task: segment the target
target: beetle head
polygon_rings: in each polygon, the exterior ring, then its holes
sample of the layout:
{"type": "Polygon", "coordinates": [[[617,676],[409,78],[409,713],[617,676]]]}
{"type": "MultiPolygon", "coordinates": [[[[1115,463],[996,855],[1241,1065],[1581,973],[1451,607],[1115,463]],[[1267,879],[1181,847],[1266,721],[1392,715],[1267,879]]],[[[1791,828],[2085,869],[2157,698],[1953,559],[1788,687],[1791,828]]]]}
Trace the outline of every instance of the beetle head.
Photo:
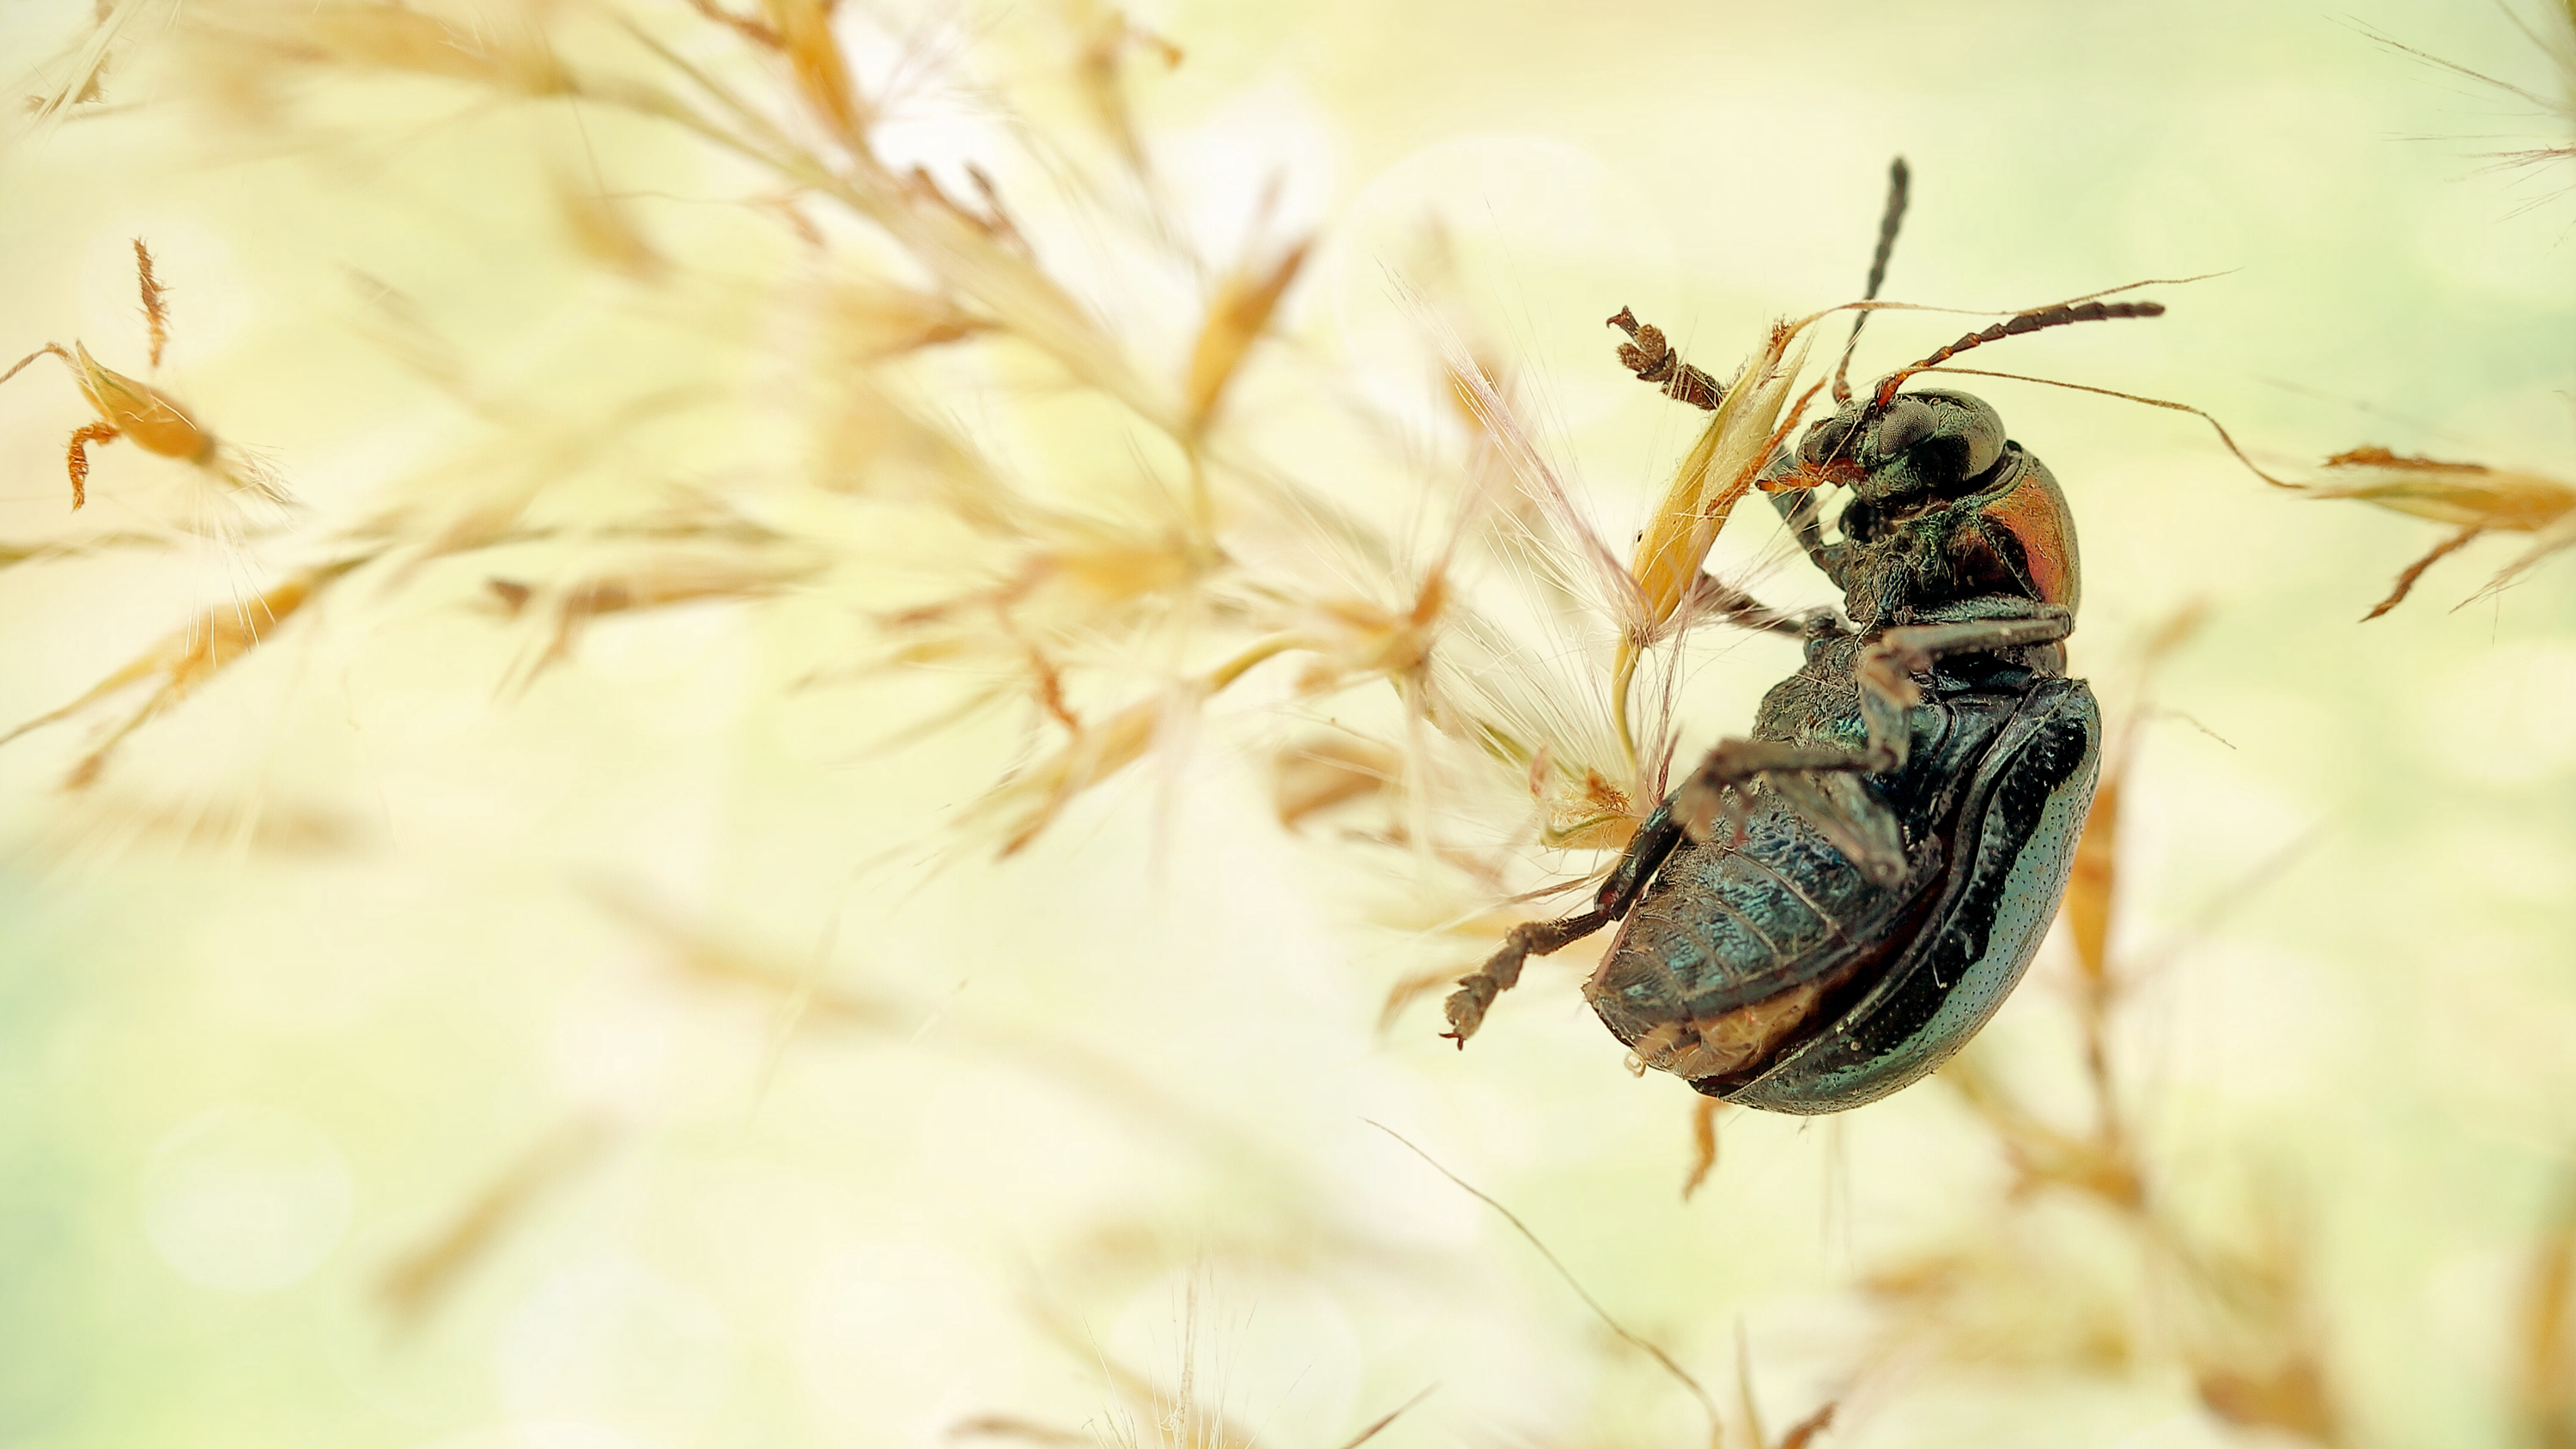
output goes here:
{"type": "Polygon", "coordinates": [[[1784,487],[1848,486],[1855,496],[1839,518],[1844,540],[1817,560],[1852,597],[1854,617],[1875,618],[1981,595],[2005,595],[2073,609],[2079,596],[2074,529],[2064,498],[2045,466],[2007,437],[2003,420],[1992,406],[1966,393],[1928,390],[1897,395],[1882,407],[1870,397],[1846,405],[1810,428],[1793,455],[1774,464],[1771,480],[1784,487]]]}
{"type": "Polygon", "coordinates": [[[1860,499],[1900,514],[1923,504],[1973,491],[2003,458],[2008,443],[2001,415],[1988,404],[1963,394],[1927,391],[1900,395],[1882,410],[1867,402],[1850,404],[1811,427],[1799,447],[1799,461],[1822,476],[1851,485],[1860,499]]]}

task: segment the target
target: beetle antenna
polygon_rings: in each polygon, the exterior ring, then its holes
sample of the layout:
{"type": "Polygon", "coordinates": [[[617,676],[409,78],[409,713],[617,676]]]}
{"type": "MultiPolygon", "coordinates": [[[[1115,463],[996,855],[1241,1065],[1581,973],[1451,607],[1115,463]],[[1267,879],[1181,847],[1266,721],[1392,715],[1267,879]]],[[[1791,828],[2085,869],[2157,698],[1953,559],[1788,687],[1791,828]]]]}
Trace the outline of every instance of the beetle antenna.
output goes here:
{"type": "MultiPolygon", "coordinates": [[[[1910,172],[1902,155],[1893,158],[1889,174],[1889,187],[1872,262],[1867,279],[1863,301],[1872,301],[1878,297],[1909,200],[1910,172]]],[[[1834,377],[1832,396],[1838,406],[1849,402],[1852,394],[1846,377],[1860,334],[1869,314],[1865,309],[1855,313],[1852,326],[1834,377]]]]}
{"type": "Polygon", "coordinates": [[[2008,337],[2076,323],[2162,315],[2166,309],[2158,302],[2113,302],[2087,301],[2074,304],[2060,304],[2026,311],[1978,332],[1972,332],[1916,363],[1893,373],[1879,384],[1870,405],[1872,412],[1890,405],[1899,386],[1914,374],[1938,365],[1963,352],[2008,337]]]}
{"type": "Polygon", "coordinates": [[[2222,443],[2241,464],[2267,484],[2284,489],[2298,489],[2300,485],[2275,476],[2254,463],[2219,420],[2207,411],[2188,404],[2064,380],[1974,369],[1949,369],[1954,374],[1989,377],[2027,382],[2112,397],[2156,408],[2190,413],[2209,423],[2217,433],[2222,443]]]}

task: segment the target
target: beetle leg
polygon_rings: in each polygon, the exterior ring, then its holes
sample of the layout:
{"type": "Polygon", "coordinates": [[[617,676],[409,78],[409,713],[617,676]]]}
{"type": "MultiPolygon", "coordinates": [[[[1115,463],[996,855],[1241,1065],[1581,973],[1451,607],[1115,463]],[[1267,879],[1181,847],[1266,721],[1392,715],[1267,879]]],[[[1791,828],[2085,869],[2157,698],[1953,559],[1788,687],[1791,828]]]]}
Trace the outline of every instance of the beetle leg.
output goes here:
{"type": "MultiPolygon", "coordinates": [[[[1733,836],[1742,834],[1747,808],[1746,792],[1759,776],[1781,781],[1796,771],[1887,775],[1903,769],[1911,750],[1908,712],[1921,698],[1912,675],[1928,671],[1940,656],[2026,647],[2060,641],[2072,632],[2072,617],[2058,608],[2027,617],[1889,628],[1859,654],[1852,667],[1868,742],[1858,747],[1735,738],[1720,741],[1674,796],[1672,817],[1694,841],[1713,837],[1722,818],[1733,836]]],[[[1883,809],[1860,793],[1790,788],[1794,803],[1866,872],[1883,883],[1902,875],[1905,866],[1900,843],[1892,850],[1883,809]]]]}
{"type": "MultiPolygon", "coordinates": [[[[1870,795],[1855,772],[1791,770],[1768,772],[1761,777],[1799,815],[1812,824],[1845,857],[1859,866],[1867,877],[1884,885],[1903,879],[1909,866],[1903,829],[1895,814],[1870,795]]],[[[1729,793],[1730,817],[1743,800],[1743,791],[1729,793]]]]}
{"type": "Polygon", "coordinates": [[[1501,992],[1516,985],[1528,956],[1550,954],[1623,917],[1682,838],[1682,828],[1673,820],[1673,801],[1668,799],[1639,826],[1624,855],[1598,888],[1592,909],[1550,922],[1528,922],[1512,928],[1501,948],[1475,972],[1463,977],[1444,1007],[1451,1029],[1442,1035],[1464,1046],[1501,992]]]}
{"type": "Polygon", "coordinates": [[[1764,604],[1747,591],[1704,574],[1698,582],[1698,605],[1726,622],[1747,630],[1804,637],[1812,611],[1788,612],[1764,604]]]}
{"type": "Polygon", "coordinates": [[[1669,797],[1641,823],[1623,855],[1596,892],[1595,906],[1612,920],[1621,919],[1646,888],[1654,874],[1682,841],[1682,830],[1673,817],[1673,804],[1669,797]]]}
{"type": "Polygon", "coordinates": [[[1836,574],[1823,535],[1816,489],[1799,488],[1767,495],[1814,565],[1830,579],[1836,574]]]}

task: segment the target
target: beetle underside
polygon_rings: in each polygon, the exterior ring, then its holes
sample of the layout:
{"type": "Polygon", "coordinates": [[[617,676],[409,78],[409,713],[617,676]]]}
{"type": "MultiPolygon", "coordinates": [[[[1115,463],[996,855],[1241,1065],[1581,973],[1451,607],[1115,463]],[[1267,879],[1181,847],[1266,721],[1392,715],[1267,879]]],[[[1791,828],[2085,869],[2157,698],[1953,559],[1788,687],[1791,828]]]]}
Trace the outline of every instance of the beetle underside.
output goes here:
{"type": "MultiPolygon", "coordinates": [[[[1617,989],[1629,971],[1623,971],[1625,930],[1584,987],[1587,1000],[1631,1050],[1634,1069],[1672,1072],[1705,1094],[1722,1097],[1754,1080],[1844,1016],[1866,985],[1897,953],[1892,944],[1851,953],[1827,970],[1752,1000],[1697,1014],[1676,1013],[1645,1026],[1633,995],[1617,989]]],[[[1917,874],[1911,883],[1918,906],[1940,893],[1940,880],[1917,874]]],[[[1920,910],[1904,911],[1905,925],[1886,930],[1886,943],[1905,939],[1920,910]]]]}
{"type": "Polygon", "coordinates": [[[1807,1038],[1806,1028],[1819,1017],[1818,1007],[1832,989],[1846,983],[1859,967],[1856,963],[1831,977],[1796,985],[1768,998],[1706,1017],[1660,1024],[1630,1044],[1639,1068],[1669,1071],[1693,1082],[1730,1083],[1759,1075],[1789,1047],[1807,1038]]]}

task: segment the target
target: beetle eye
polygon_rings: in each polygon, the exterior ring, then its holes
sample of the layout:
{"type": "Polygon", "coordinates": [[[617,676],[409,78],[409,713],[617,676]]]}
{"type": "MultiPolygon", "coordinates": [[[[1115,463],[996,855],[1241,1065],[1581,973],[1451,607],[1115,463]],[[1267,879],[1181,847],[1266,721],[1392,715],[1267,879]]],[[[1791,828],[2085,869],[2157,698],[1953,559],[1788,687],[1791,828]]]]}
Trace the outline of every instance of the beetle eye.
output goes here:
{"type": "Polygon", "coordinates": [[[1889,460],[1899,457],[1934,432],[1937,420],[1934,409],[1924,402],[1911,397],[1899,399],[1887,410],[1872,439],[1872,451],[1876,460],[1889,460]]]}
{"type": "Polygon", "coordinates": [[[1961,476],[1964,480],[1982,477],[1991,469],[2002,455],[2006,440],[2001,418],[1991,408],[1980,408],[1954,420],[1951,430],[1962,440],[1964,456],[1961,476]]]}
{"type": "Polygon", "coordinates": [[[1978,400],[1950,395],[1928,394],[1901,398],[1886,412],[1872,442],[1876,460],[1889,461],[1912,455],[1915,475],[1925,485],[1941,491],[1983,477],[2001,458],[2006,440],[2001,416],[1978,400]]]}

